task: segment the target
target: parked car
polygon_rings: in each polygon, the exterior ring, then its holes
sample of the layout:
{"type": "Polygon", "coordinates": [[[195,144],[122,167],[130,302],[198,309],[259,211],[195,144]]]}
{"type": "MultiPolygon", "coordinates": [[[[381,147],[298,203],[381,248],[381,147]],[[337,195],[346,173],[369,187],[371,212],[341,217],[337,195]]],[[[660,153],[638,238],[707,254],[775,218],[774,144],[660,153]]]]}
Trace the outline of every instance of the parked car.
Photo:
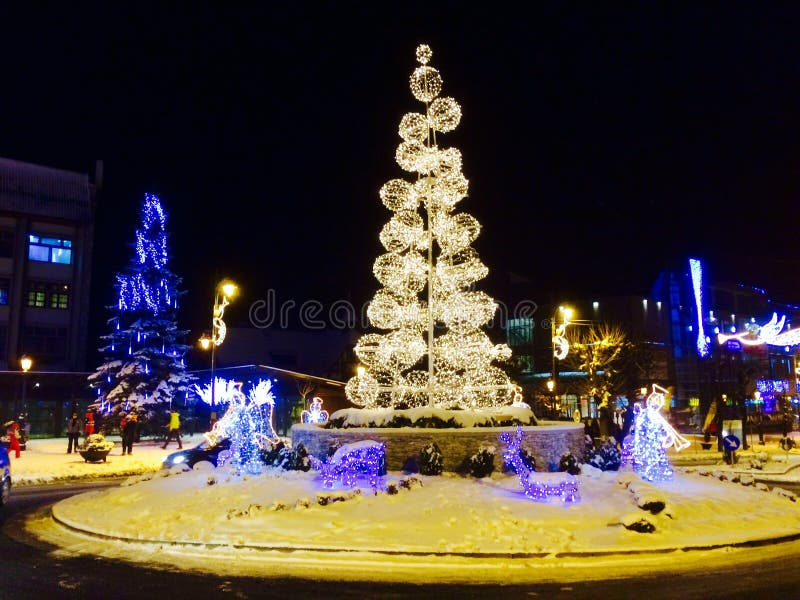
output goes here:
{"type": "Polygon", "coordinates": [[[12,484],[10,470],[10,460],[8,455],[6,446],[4,444],[0,444],[0,475],[2,478],[0,481],[0,510],[8,502],[12,484]]]}
{"type": "Polygon", "coordinates": [[[216,468],[218,455],[222,451],[230,448],[230,439],[221,439],[217,444],[211,445],[205,440],[195,447],[183,449],[179,450],[168,455],[162,464],[162,468],[169,468],[181,464],[185,464],[192,467],[199,462],[206,461],[212,463],[216,468]]]}

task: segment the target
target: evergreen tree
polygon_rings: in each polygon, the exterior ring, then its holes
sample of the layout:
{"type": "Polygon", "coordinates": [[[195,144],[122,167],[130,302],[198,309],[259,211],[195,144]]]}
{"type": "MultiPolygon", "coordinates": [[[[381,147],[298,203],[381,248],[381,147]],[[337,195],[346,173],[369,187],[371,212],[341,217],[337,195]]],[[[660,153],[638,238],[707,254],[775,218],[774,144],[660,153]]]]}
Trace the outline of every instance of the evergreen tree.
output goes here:
{"type": "Polygon", "coordinates": [[[376,259],[373,272],[383,287],[375,295],[366,312],[371,324],[385,333],[371,333],[360,338],[354,350],[364,368],[347,383],[346,394],[354,404],[365,407],[388,406],[406,407],[424,405],[446,408],[484,408],[511,403],[514,388],[505,372],[491,363],[509,359],[512,351],[504,344],[494,345],[482,329],[493,317],[498,305],[486,294],[471,288],[489,272],[471,245],[481,230],[475,217],[455,211],[456,204],[467,195],[468,183],[461,171],[461,153],[455,148],[441,148],[436,137],[457,127],[462,111],[454,98],[438,97],[443,83],[439,71],[428,65],[432,51],[424,44],[417,48],[418,66],[410,78],[411,93],[424,104],[424,113],[407,113],[398,126],[402,140],[395,155],[398,166],[416,175],[415,181],[391,179],[379,191],[384,205],[394,213],[379,235],[387,252],[376,259]]]}
{"type": "Polygon", "coordinates": [[[88,379],[97,390],[98,397],[92,408],[107,415],[107,421],[116,421],[122,412],[136,411],[142,419],[151,419],[156,413],[164,414],[174,399],[184,397],[193,378],[185,371],[184,356],[189,347],[181,342],[187,332],[179,330],[176,322],[179,298],[183,293],[177,290],[182,280],[168,269],[169,254],[165,227],[166,216],[159,199],[155,195],[146,194],[141,212],[142,224],[136,231],[135,252],[127,268],[116,275],[117,303],[108,307],[114,313],[108,322],[112,332],[101,337],[103,345],[100,349],[106,360],[88,379]]]}

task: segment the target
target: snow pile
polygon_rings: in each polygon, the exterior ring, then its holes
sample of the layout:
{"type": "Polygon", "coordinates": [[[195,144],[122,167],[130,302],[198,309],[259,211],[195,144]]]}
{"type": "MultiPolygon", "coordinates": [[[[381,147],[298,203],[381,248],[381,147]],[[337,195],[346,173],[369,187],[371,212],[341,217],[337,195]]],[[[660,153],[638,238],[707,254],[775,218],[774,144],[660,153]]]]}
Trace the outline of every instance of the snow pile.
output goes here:
{"type": "Polygon", "coordinates": [[[423,426],[433,421],[447,423],[449,427],[465,428],[498,426],[499,423],[508,423],[535,424],[535,418],[531,409],[525,407],[505,406],[497,408],[470,411],[441,409],[428,407],[417,407],[409,409],[380,408],[376,409],[363,409],[351,408],[338,410],[330,416],[330,422],[335,423],[337,427],[347,428],[354,427],[390,427],[399,422],[408,423],[403,426],[423,426]]]}
{"type": "Polygon", "coordinates": [[[800,525],[789,498],[703,476],[678,474],[673,481],[649,485],[632,478],[618,482],[608,471],[580,477],[582,502],[562,506],[561,502],[532,502],[518,489],[517,476],[496,474],[479,480],[452,475],[436,477],[415,476],[412,480],[391,472],[375,493],[364,480],[356,487],[325,490],[318,473],[267,468],[262,476],[241,475],[226,467],[213,471],[163,472],[144,481],[72,497],[55,505],[52,512],[59,521],[81,530],[161,544],[168,542],[229,545],[285,549],[371,551],[407,553],[518,554],[527,555],[634,551],[722,545],[800,533],[800,525]],[[731,527],[732,519],[745,519],[747,527],[731,527]],[[626,527],[641,522],[640,529],[626,527]]]}

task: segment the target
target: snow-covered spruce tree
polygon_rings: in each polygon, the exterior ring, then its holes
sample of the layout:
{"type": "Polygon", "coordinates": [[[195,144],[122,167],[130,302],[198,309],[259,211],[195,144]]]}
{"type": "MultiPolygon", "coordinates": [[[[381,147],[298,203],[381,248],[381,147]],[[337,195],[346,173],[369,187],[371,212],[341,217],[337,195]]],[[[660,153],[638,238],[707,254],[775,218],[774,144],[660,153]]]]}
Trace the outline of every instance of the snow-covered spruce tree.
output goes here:
{"type": "Polygon", "coordinates": [[[179,298],[182,293],[178,289],[181,279],[168,269],[169,254],[165,227],[166,215],[158,198],[146,193],[141,212],[142,224],[136,231],[135,252],[127,268],[116,275],[117,303],[108,307],[114,314],[108,321],[112,332],[101,337],[103,345],[99,350],[103,353],[105,361],[88,379],[97,390],[97,399],[91,407],[107,416],[106,422],[116,422],[121,412],[137,411],[142,419],[148,420],[158,413],[164,414],[174,399],[184,397],[193,378],[185,371],[184,356],[189,347],[181,342],[187,332],[178,329],[176,322],[179,298]]]}
{"type": "Polygon", "coordinates": [[[371,408],[379,406],[409,407],[420,406],[469,409],[493,407],[511,403],[514,387],[504,371],[491,363],[509,359],[512,351],[504,344],[494,345],[482,329],[493,317],[498,305],[485,293],[471,288],[489,272],[471,245],[481,230],[475,217],[455,211],[456,204],[467,195],[468,182],[461,171],[461,153],[455,148],[440,148],[436,136],[455,129],[461,118],[461,108],[453,98],[439,96],[443,82],[438,70],[428,65],[432,53],[428,46],[420,45],[416,54],[419,65],[410,77],[411,94],[425,105],[423,113],[406,113],[398,128],[402,140],[394,157],[401,168],[417,175],[415,180],[391,179],[380,189],[380,198],[393,215],[379,235],[386,252],[375,260],[373,272],[383,287],[376,293],[366,312],[372,326],[385,332],[362,335],[354,350],[364,367],[346,386],[347,397],[356,405],[371,408]]]}

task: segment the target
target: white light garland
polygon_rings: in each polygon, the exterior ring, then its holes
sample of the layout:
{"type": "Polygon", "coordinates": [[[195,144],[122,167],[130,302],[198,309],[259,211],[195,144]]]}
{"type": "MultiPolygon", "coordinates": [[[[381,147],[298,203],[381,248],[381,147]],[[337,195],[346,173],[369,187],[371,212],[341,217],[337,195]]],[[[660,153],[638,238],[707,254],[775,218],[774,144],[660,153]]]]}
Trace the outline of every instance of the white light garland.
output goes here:
{"type": "Polygon", "coordinates": [[[424,112],[410,112],[402,117],[398,131],[402,141],[397,149],[395,159],[402,169],[418,174],[415,182],[392,178],[379,190],[382,203],[394,213],[380,232],[380,240],[387,252],[377,258],[372,271],[382,286],[366,309],[371,325],[386,332],[363,335],[354,349],[364,368],[345,385],[348,398],[356,405],[367,407],[404,405],[409,406],[429,405],[444,408],[483,408],[511,403],[515,389],[505,372],[491,363],[510,359],[511,351],[505,344],[494,345],[482,329],[495,315],[497,304],[487,294],[470,289],[489,273],[471,245],[480,233],[480,223],[471,215],[453,212],[456,205],[468,193],[468,181],[461,172],[462,156],[456,148],[439,148],[435,134],[454,130],[461,120],[461,108],[453,98],[441,97],[442,77],[429,63],[433,52],[423,44],[416,51],[419,64],[409,79],[413,96],[426,104],[424,112]],[[421,364],[427,356],[427,369],[421,364]]]}
{"type": "Polygon", "coordinates": [[[773,313],[771,320],[757,328],[757,332],[755,337],[752,336],[752,331],[730,334],[718,334],[717,338],[720,345],[730,340],[735,340],[745,345],[754,346],[766,344],[768,345],[789,347],[800,344],[800,329],[790,329],[782,332],[786,319],[785,315],[778,321],[777,313],[773,313]]]}

